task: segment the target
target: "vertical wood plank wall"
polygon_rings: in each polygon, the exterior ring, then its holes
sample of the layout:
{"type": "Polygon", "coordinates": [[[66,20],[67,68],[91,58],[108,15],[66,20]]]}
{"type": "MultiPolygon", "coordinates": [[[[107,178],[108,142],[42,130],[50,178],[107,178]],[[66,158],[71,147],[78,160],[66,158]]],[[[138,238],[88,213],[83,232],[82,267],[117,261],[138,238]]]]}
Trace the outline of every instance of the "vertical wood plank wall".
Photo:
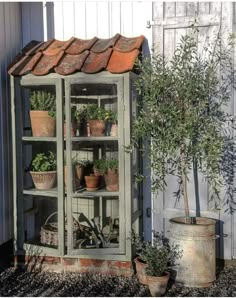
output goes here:
{"type": "Polygon", "coordinates": [[[22,35],[21,26],[21,4],[19,3],[7,2],[9,3],[0,2],[0,245],[12,238],[12,213],[11,174],[10,170],[11,168],[11,151],[10,140],[11,136],[10,115],[10,110],[9,77],[7,74],[7,66],[22,47],[21,39],[22,35]]]}
{"type": "MultiPolygon", "coordinates": [[[[179,41],[181,36],[189,32],[189,27],[193,22],[196,17],[199,27],[199,31],[198,35],[199,43],[199,52],[204,44],[208,37],[212,41],[215,37],[219,29],[225,41],[230,33],[234,32],[234,9],[235,5],[231,2],[153,2],[153,37],[154,49],[159,52],[170,58],[173,54],[179,41]]],[[[230,259],[234,256],[234,249],[235,235],[233,221],[233,216],[224,212],[224,207],[220,210],[212,210],[207,198],[210,197],[208,185],[200,175],[199,178],[199,187],[200,185],[199,201],[201,216],[212,217],[219,220],[218,229],[217,233],[221,236],[217,243],[217,256],[221,258],[230,259]]],[[[184,215],[183,200],[176,201],[172,193],[177,190],[177,181],[172,177],[168,177],[169,186],[164,193],[159,195],[153,194],[153,228],[160,231],[164,231],[168,234],[169,224],[169,219],[173,217],[184,215]]],[[[190,182],[188,186],[191,214],[195,217],[196,204],[193,177],[190,177],[190,182]]],[[[228,107],[227,107],[231,113],[234,113],[234,94],[232,94],[232,100],[228,107]]]]}

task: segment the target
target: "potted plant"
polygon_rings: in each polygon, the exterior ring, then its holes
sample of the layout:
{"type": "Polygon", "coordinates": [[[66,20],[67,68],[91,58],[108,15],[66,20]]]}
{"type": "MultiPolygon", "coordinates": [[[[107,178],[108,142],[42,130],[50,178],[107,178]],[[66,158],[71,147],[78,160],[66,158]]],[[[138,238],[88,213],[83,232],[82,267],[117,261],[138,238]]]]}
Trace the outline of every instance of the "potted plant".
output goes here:
{"type": "Polygon", "coordinates": [[[112,159],[106,159],[104,175],[104,177],[107,191],[119,191],[119,164],[117,159],[110,158],[112,159]]]}
{"type": "Polygon", "coordinates": [[[233,44],[231,41],[225,48],[219,34],[212,44],[205,45],[200,53],[198,52],[197,29],[193,26],[193,32],[181,38],[180,43],[170,61],[161,55],[155,55],[150,59],[145,59],[139,64],[140,74],[137,81],[137,89],[142,98],[142,102],[137,119],[133,124],[132,137],[132,144],[146,153],[150,160],[149,165],[152,170],[152,191],[163,191],[166,186],[166,176],[175,175],[179,184],[179,188],[175,194],[179,198],[183,196],[185,217],[171,219],[171,239],[177,240],[183,251],[183,255],[177,267],[177,273],[176,282],[183,285],[199,287],[210,286],[215,279],[215,220],[191,215],[189,209],[187,185],[192,171],[197,191],[197,178],[196,171],[201,172],[208,182],[212,199],[216,205],[221,202],[220,193],[224,184],[226,188],[225,203],[229,203],[231,210],[234,203],[232,194],[234,190],[231,185],[226,185],[231,171],[226,162],[227,149],[235,144],[229,138],[231,128],[225,125],[229,116],[223,108],[230,101],[233,78],[233,65],[231,54],[233,44]],[[143,138],[143,145],[138,141],[143,138]],[[222,72],[219,77],[219,68],[222,72]]]}
{"type": "Polygon", "coordinates": [[[106,135],[111,136],[116,136],[118,135],[118,131],[117,116],[117,112],[111,110],[107,110],[106,113],[105,117],[106,123],[106,135]]]}
{"type": "Polygon", "coordinates": [[[53,94],[49,92],[42,90],[36,90],[32,92],[30,99],[30,107],[31,105],[30,115],[32,131],[32,135],[34,136],[45,137],[51,137],[55,136],[56,128],[55,114],[56,108],[56,96],[53,94]]]}
{"type": "Polygon", "coordinates": [[[132,231],[131,238],[131,242],[135,247],[138,255],[135,259],[136,270],[139,281],[143,284],[148,285],[150,292],[152,296],[159,296],[164,294],[166,290],[167,285],[170,275],[169,271],[175,263],[176,260],[181,257],[181,252],[177,245],[170,245],[168,239],[164,237],[163,233],[160,233],[153,231],[153,241],[145,240],[133,232],[132,231]]]}
{"type": "Polygon", "coordinates": [[[105,108],[101,107],[99,107],[95,104],[91,104],[86,107],[86,115],[89,126],[90,132],[92,136],[104,136],[106,127],[106,114],[107,112],[105,108]]]}
{"type": "Polygon", "coordinates": [[[31,169],[30,173],[34,184],[37,189],[44,190],[50,189],[54,187],[56,182],[56,174],[57,176],[56,167],[56,156],[53,152],[49,151],[47,154],[43,153],[38,153],[32,161],[31,165],[31,169]]]}
{"type": "Polygon", "coordinates": [[[77,124],[77,128],[80,136],[84,136],[88,134],[87,131],[87,110],[86,106],[83,106],[81,107],[75,111],[75,117],[77,124]]]}

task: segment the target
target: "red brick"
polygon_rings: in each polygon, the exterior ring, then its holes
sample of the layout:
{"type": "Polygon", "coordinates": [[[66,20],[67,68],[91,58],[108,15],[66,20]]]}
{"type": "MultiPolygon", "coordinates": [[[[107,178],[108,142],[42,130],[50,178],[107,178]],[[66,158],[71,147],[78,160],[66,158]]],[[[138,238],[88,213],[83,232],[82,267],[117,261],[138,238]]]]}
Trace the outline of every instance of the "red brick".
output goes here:
{"type": "Polygon", "coordinates": [[[77,264],[78,260],[77,258],[61,258],[61,261],[62,265],[66,266],[70,266],[75,265],[77,264]]]}
{"type": "Polygon", "coordinates": [[[128,270],[132,269],[132,262],[128,261],[108,261],[108,267],[112,269],[130,269],[128,270]]]}
{"type": "Polygon", "coordinates": [[[79,259],[79,262],[80,266],[85,267],[107,267],[107,261],[103,260],[89,259],[79,259]]]}
{"type": "Polygon", "coordinates": [[[60,263],[60,258],[58,257],[53,257],[45,256],[42,261],[42,263],[52,264],[56,264],[60,263]]]}

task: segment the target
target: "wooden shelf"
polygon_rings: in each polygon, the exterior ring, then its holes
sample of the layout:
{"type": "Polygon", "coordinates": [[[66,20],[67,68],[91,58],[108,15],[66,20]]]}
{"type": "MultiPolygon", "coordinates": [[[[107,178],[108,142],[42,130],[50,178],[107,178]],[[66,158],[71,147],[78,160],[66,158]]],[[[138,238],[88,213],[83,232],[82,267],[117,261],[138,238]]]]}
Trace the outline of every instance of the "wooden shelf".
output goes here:
{"type": "Polygon", "coordinates": [[[57,138],[55,137],[37,137],[27,136],[23,136],[22,139],[22,141],[29,142],[40,142],[38,141],[42,142],[40,141],[45,142],[56,142],[57,140],[57,138]]]}
{"type": "Polygon", "coordinates": [[[58,193],[57,188],[53,188],[49,190],[40,190],[35,188],[31,188],[29,189],[25,189],[23,190],[23,194],[29,195],[42,196],[53,197],[57,197],[58,195],[58,193]]]}
{"type": "Polygon", "coordinates": [[[82,188],[82,189],[75,191],[72,196],[76,198],[86,198],[103,197],[119,197],[119,191],[117,192],[108,191],[105,189],[104,188],[96,190],[97,191],[87,191],[86,188],[82,188]]]}

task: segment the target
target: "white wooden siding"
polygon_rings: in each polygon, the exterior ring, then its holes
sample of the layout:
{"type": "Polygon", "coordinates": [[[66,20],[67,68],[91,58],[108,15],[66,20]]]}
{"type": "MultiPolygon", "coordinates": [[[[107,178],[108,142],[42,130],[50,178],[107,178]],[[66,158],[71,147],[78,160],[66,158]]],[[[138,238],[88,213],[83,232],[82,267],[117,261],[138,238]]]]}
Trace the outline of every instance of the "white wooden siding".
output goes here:
{"type": "Polygon", "coordinates": [[[10,140],[11,136],[10,119],[10,107],[9,78],[7,74],[7,67],[14,57],[20,50],[22,48],[21,37],[21,3],[9,3],[0,2],[0,245],[12,238],[12,218],[13,214],[12,205],[11,180],[11,151],[10,140]]]}

